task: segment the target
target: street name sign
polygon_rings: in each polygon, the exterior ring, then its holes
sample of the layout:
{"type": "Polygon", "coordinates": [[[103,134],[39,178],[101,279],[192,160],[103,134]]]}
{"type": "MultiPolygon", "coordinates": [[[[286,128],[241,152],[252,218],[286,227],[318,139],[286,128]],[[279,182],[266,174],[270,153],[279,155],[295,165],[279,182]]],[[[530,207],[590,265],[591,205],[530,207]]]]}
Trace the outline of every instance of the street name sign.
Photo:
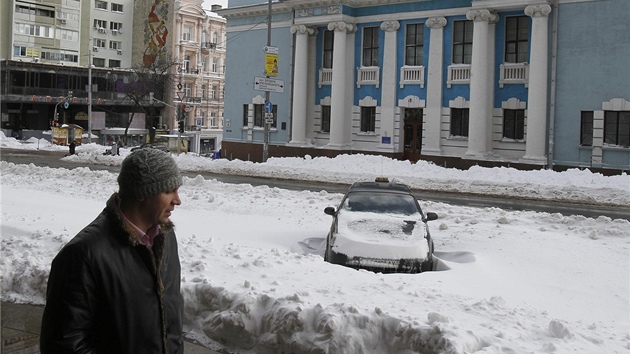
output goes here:
{"type": "Polygon", "coordinates": [[[265,91],[280,93],[284,93],[284,80],[274,79],[262,77],[255,77],[254,84],[254,90],[265,91]]]}

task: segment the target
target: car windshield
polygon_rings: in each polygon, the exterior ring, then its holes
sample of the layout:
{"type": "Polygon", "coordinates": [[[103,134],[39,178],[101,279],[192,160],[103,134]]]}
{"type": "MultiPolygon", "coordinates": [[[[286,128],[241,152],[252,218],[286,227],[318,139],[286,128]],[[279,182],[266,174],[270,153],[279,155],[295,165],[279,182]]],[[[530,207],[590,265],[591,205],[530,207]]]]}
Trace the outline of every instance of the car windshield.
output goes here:
{"type": "Polygon", "coordinates": [[[419,212],[414,197],[410,195],[390,193],[368,192],[353,192],[348,195],[342,206],[343,210],[358,212],[367,212],[391,214],[411,215],[419,212]]]}

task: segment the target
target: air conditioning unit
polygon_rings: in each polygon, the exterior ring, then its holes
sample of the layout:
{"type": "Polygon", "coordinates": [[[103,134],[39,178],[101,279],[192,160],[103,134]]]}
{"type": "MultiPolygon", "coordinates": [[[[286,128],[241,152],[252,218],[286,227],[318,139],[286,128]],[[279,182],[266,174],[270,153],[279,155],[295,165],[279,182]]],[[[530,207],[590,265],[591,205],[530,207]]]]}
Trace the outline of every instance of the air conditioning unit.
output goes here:
{"type": "Polygon", "coordinates": [[[93,52],[98,52],[98,47],[97,46],[93,46],[92,48],[93,52]]]}
{"type": "Polygon", "coordinates": [[[97,30],[101,33],[107,33],[107,30],[105,28],[101,27],[97,30]]]}
{"type": "Polygon", "coordinates": [[[122,49],[118,49],[117,52],[118,55],[122,55],[123,53],[122,49]]]}
{"type": "Polygon", "coordinates": [[[59,20],[61,24],[66,24],[67,23],[67,19],[62,19],[64,18],[60,19],[59,20]]]}
{"type": "Polygon", "coordinates": [[[118,34],[118,30],[116,29],[114,29],[110,32],[114,35],[117,35],[118,34]]]}
{"type": "Polygon", "coordinates": [[[33,62],[35,62],[35,63],[39,62],[39,59],[37,58],[33,58],[33,62]]]}
{"type": "Polygon", "coordinates": [[[119,29],[117,30],[119,34],[122,34],[122,32],[123,34],[122,29],[119,29]]]}

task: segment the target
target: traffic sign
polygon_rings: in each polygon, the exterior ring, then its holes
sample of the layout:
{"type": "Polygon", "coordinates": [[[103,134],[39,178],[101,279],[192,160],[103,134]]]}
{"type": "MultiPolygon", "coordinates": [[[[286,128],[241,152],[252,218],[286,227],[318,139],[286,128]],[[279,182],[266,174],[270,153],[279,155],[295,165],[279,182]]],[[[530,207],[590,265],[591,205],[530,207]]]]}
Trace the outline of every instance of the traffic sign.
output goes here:
{"type": "Polygon", "coordinates": [[[64,101],[64,108],[67,109],[68,109],[70,104],[67,100],[65,103],[64,101]]]}
{"type": "Polygon", "coordinates": [[[264,46],[263,51],[268,54],[278,54],[278,47],[272,46],[264,46]]]}
{"type": "Polygon", "coordinates": [[[272,112],[273,110],[273,106],[272,102],[268,101],[265,104],[265,112],[272,112]]]}
{"type": "Polygon", "coordinates": [[[262,77],[255,77],[254,84],[254,89],[261,91],[267,91],[280,93],[284,93],[284,80],[266,78],[262,77]]]}
{"type": "Polygon", "coordinates": [[[268,124],[273,124],[273,118],[267,118],[266,120],[265,118],[265,123],[268,124]]]}
{"type": "Polygon", "coordinates": [[[269,112],[266,112],[265,114],[265,118],[270,119],[268,118],[273,118],[273,113],[269,112]]]}

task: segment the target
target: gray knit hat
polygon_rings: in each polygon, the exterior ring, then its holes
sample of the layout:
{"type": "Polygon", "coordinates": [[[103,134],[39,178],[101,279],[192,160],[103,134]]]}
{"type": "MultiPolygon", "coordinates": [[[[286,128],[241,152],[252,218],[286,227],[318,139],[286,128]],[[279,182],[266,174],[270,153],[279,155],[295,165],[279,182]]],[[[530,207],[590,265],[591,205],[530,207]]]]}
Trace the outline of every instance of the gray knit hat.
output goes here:
{"type": "Polygon", "coordinates": [[[182,182],[182,178],[179,170],[173,158],[167,153],[156,149],[148,148],[143,148],[132,152],[123,160],[120,172],[118,177],[119,193],[122,198],[136,199],[141,199],[157,195],[163,192],[171,191],[181,186],[182,182]]]}

